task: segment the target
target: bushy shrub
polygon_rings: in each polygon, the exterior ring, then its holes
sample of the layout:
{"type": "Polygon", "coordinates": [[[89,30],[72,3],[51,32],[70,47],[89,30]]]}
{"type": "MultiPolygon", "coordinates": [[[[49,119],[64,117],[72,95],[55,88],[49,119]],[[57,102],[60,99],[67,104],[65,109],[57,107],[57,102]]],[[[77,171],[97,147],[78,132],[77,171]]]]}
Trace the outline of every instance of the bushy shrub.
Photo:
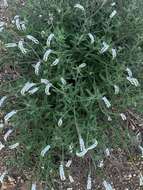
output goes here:
{"type": "Polygon", "coordinates": [[[17,110],[17,112],[10,120],[15,132],[15,138],[9,140],[7,145],[17,142],[21,143],[17,149],[17,164],[24,166],[32,167],[44,177],[49,174],[49,171],[56,171],[60,164],[69,158],[74,156],[84,148],[81,142],[83,138],[86,148],[98,141],[98,145],[93,149],[88,151],[85,156],[90,153],[95,160],[101,157],[105,149],[119,147],[125,148],[130,147],[130,133],[126,124],[128,119],[126,113],[127,109],[134,108],[141,112],[142,107],[141,103],[142,99],[142,50],[142,39],[143,35],[142,30],[142,16],[139,8],[143,2],[139,1],[129,0],[115,2],[109,1],[82,0],[78,2],[73,0],[60,1],[58,0],[28,0],[24,7],[17,10],[17,15],[1,34],[1,50],[2,54],[1,61],[2,66],[9,66],[19,74],[16,80],[1,82],[1,96],[7,95],[3,108],[4,116],[12,110],[17,110]],[[27,92],[21,91],[24,86],[27,82],[34,83],[27,92]],[[43,157],[39,154],[47,145],[51,145],[49,150],[43,157]],[[35,39],[26,35],[32,35],[35,39]],[[12,45],[17,47],[7,47],[12,45]]]}

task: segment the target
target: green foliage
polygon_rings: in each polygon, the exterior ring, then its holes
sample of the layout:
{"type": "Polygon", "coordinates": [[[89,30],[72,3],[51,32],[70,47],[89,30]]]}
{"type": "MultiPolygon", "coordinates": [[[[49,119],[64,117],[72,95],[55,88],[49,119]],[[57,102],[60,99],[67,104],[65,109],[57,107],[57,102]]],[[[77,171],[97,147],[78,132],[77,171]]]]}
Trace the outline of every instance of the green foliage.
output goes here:
{"type": "Polygon", "coordinates": [[[53,176],[59,165],[60,161],[65,160],[72,156],[75,156],[75,152],[79,150],[79,135],[82,136],[87,146],[91,145],[97,138],[98,144],[96,150],[91,151],[92,156],[96,158],[96,155],[101,156],[106,147],[130,147],[130,140],[128,136],[129,131],[121,128],[122,124],[126,126],[126,122],[121,120],[120,113],[124,112],[129,108],[134,108],[138,111],[142,111],[142,82],[143,40],[143,21],[142,12],[140,8],[142,1],[137,1],[119,0],[114,8],[111,6],[111,2],[90,0],[82,0],[78,2],[85,7],[85,12],[75,7],[76,1],[72,0],[29,0],[24,7],[18,10],[21,19],[24,19],[27,28],[25,32],[19,31],[11,24],[1,35],[3,44],[1,48],[6,51],[1,58],[0,62],[2,66],[9,65],[19,71],[19,78],[14,81],[9,81],[1,84],[1,95],[8,95],[8,100],[2,110],[6,113],[14,109],[19,111],[11,120],[16,132],[17,130],[15,141],[20,143],[21,145],[17,152],[17,161],[20,166],[34,166],[34,170],[38,171],[44,177],[50,173],[44,172],[53,170],[53,176]],[[27,81],[36,83],[39,89],[35,94],[31,95],[22,96],[20,92],[27,81]],[[24,47],[28,49],[28,53],[23,55],[17,47],[5,49],[4,43],[18,42],[20,39],[24,39],[24,47]],[[47,61],[43,61],[43,55],[48,48],[46,44],[47,37],[54,32],[54,37],[49,48],[53,50],[47,61]],[[138,79],[140,83],[139,87],[134,86],[126,79],[127,75],[126,70],[128,66],[133,72],[133,76],[138,79]],[[50,91],[51,95],[46,95],[44,85],[40,83],[41,78],[49,80],[53,85],[50,91]],[[52,147],[43,159],[40,157],[40,151],[48,144],[52,147]],[[36,76],[32,65],[37,63],[41,59],[40,75],[36,76]],[[26,39],[27,33],[39,40],[40,44],[35,44],[26,39]],[[109,49],[103,54],[100,53],[103,41],[110,45],[109,49]],[[105,96],[110,100],[112,107],[108,109],[101,98],[105,96]],[[117,56],[113,61],[111,49],[116,48],[117,52],[117,56]],[[51,63],[57,58],[61,59],[58,65],[51,67],[51,63]],[[95,36],[95,42],[91,44],[88,32],[95,36]],[[114,94],[114,85],[119,86],[120,90],[119,94],[114,94]],[[118,12],[111,20],[109,16],[115,8],[118,12]],[[68,84],[64,85],[61,82],[61,76],[65,79],[68,84]],[[64,123],[58,127],[58,122],[61,117],[64,123]],[[74,153],[70,153],[69,147],[72,143],[74,153]],[[78,67],[85,62],[87,65],[83,68],[78,67]],[[112,117],[112,121],[108,121],[108,116],[112,117]],[[40,169],[44,166],[45,170],[40,169]]]}

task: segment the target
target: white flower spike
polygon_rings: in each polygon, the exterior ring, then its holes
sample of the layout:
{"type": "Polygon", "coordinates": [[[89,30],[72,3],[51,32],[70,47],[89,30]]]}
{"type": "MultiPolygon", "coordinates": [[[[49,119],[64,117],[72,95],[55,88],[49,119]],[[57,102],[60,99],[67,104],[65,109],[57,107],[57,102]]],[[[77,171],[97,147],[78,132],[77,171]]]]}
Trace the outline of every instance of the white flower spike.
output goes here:
{"type": "Polygon", "coordinates": [[[12,111],[6,114],[4,118],[4,119],[6,122],[10,120],[9,119],[17,113],[17,110],[12,110],[12,111]]]}
{"type": "Polygon", "coordinates": [[[115,6],[116,4],[116,2],[114,2],[110,4],[112,5],[110,6],[115,6]]]}
{"type": "Polygon", "coordinates": [[[123,121],[127,120],[127,118],[125,114],[124,113],[120,113],[120,115],[123,121]]]}
{"type": "Polygon", "coordinates": [[[91,174],[89,172],[87,180],[87,188],[85,189],[90,190],[92,189],[92,185],[91,174]]]}
{"type": "Polygon", "coordinates": [[[2,107],[4,103],[4,102],[7,98],[7,96],[3,96],[0,100],[0,107],[2,107]]]}
{"type": "Polygon", "coordinates": [[[143,176],[140,172],[139,177],[139,182],[141,188],[143,185],[143,176]]]}
{"type": "Polygon", "coordinates": [[[141,151],[142,156],[141,154],[142,159],[143,157],[143,147],[140,145],[138,146],[141,151]]]}
{"type": "Polygon", "coordinates": [[[5,133],[4,138],[4,140],[7,141],[7,139],[13,131],[14,130],[10,129],[5,133]]]}
{"type": "Polygon", "coordinates": [[[83,11],[85,11],[84,7],[83,6],[79,4],[75,4],[74,8],[77,8],[83,11]]]}
{"type": "Polygon", "coordinates": [[[32,95],[32,94],[36,93],[39,89],[40,88],[36,87],[32,89],[27,92],[32,95]]]}
{"type": "Polygon", "coordinates": [[[45,53],[43,57],[43,60],[46,62],[47,61],[49,56],[52,52],[51,48],[50,50],[49,48],[45,53]]]}
{"type": "Polygon", "coordinates": [[[117,54],[116,49],[112,48],[111,52],[112,50],[112,59],[114,60],[116,58],[117,54]]]}
{"type": "Polygon", "coordinates": [[[65,85],[67,84],[66,80],[62,77],[60,79],[62,84],[65,85]]]}
{"type": "Polygon", "coordinates": [[[9,150],[10,148],[11,150],[17,148],[19,145],[19,143],[15,143],[15,144],[9,146],[9,150]]]}
{"type": "Polygon", "coordinates": [[[54,38],[54,35],[55,34],[51,33],[48,38],[46,44],[49,48],[50,47],[52,39],[54,38]]]}
{"type": "Polygon", "coordinates": [[[33,83],[27,82],[21,90],[21,95],[25,96],[25,93],[29,91],[32,87],[36,86],[36,83],[33,83]]]}
{"type": "Polygon", "coordinates": [[[106,148],[105,150],[105,154],[108,158],[110,156],[110,152],[109,148],[106,148]]]}
{"type": "Polygon", "coordinates": [[[102,43],[103,46],[101,50],[100,51],[101,54],[105,53],[109,48],[110,46],[105,42],[102,43]]]}
{"type": "Polygon", "coordinates": [[[0,150],[2,150],[5,146],[5,144],[4,146],[0,140],[0,150]]]}
{"type": "Polygon", "coordinates": [[[35,69],[35,75],[37,75],[38,77],[41,64],[41,61],[39,61],[34,65],[33,66],[35,69]]]}
{"type": "Polygon", "coordinates": [[[132,72],[130,68],[126,68],[126,72],[128,73],[128,77],[132,78],[133,76],[132,72]]]}
{"type": "Polygon", "coordinates": [[[72,162],[72,160],[68,160],[68,161],[65,166],[68,168],[71,166],[72,162]]]}
{"type": "Polygon", "coordinates": [[[30,40],[36,44],[39,44],[39,42],[36,38],[31,35],[26,35],[26,38],[30,40]]]}
{"type": "Polygon", "coordinates": [[[33,183],[31,189],[32,190],[36,190],[36,183],[33,183]]]}
{"type": "Polygon", "coordinates": [[[25,23],[26,22],[22,21],[20,23],[22,31],[26,31],[26,28],[25,23]]]}
{"type": "Polygon", "coordinates": [[[61,127],[63,123],[63,121],[61,117],[58,121],[58,127],[61,127]]]}
{"type": "Polygon", "coordinates": [[[78,68],[82,68],[86,67],[86,63],[83,63],[79,65],[78,68]]]}
{"type": "Polygon", "coordinates": [[[102,96],[102,99],[104,102],[107,108],[110,108],[111,106],[111,104],[108,99],[104,96],[103,98],[102,96]]]}
{"type": "Polygon", "coordinates": [[[95,41],[94,36],[90,33],[88,33],[89,38],[90,38],[91,43],[92,45],[95,41]]]}
{"type": "Polygon", "coordinates": [[[74,183],[74,180],[72,176],[70,175],[69,174],[69,179],[70,183],[74,183]]]}
{"type": "Polygon", "coordinates": [[[52,86],[52,84],[50,83],[48,83],[45,88],[45,94],[49,96],[50,94],[51,96],[50,89],[52,86]]]}
{"type": "Polygon", "coordinates": [[[21,29],[20,20],[18,15],[17,15],[14,17],[16,26],[19,31],[23,30],[21,29]]]}
{"type": "Polygon", "coordinates": [[[104,186],[106,190],[113,190],[112,186],[106,181],[104,179],[103,183],[103,187],[104,186]]]}
{"type": "Polygon", "coordinates": [[[59,167],[59,172],[61,181],[65,181],[66,179],[64,171],[63,163],[61,163],[59,167]]]}
{"type": "Polygon", "coordinates": [[[6,49],[7,48],[10,48],[17,47],[17,44],[15,43],[9,43],[5,44],[6,49]]]}
{"type": "Polygon", "coordinates": [[[5,173],[4,171],[0,177],[0,181],[3,185],[3,182],[4,178],[7,173],[7,171],[5,171],[5,173]]]}
{"type": "Polygon", "coordinates": [[[44,157],[46,153],[50,150],[51,146],[49,145],[47,145],[41,152],[41,156],[44,157]]]}
{"type": "Polygon", "coordinates": [[[18,43],[18,47],[24,55],[25,54],[27,53],[27,49],[25,48],[24,47],[23,43],[25,42],[22,40],[21,39],[18,43]]]}
{"type": "Polygon", "coordinates": [[[82,138],[80,134],[79,138],[80,150],[81,152],[85,150],[85,146],[83,138],[82,138]]]}
{"type": "Polygon", "coordinates": [[[126,77],[129,82],[136,87],[138,87],[140,85],[138,80],[135,78],[130,77],[126,77]]]}
{"type": "Polygon", "coordinates": [[[111,20],[117,13],[117,11],[116,10],[112,10],[114,11],[110,14],[109,18],[110,17],[111,20]]]}
{"type": "Polygon", "coordinates": [[[119,89],[120,91],[119,86],[115,85],[114,85],[115,95],[119,94],[119,89]]]}
{"type": "Polygon", "coordinates": [[[52,62],[54,63],[51,64],[51,66],[57,66],[55,65],[59,64],[60,59],[56,58],[58,59],[54,59],[56,60],[52,62]]]}

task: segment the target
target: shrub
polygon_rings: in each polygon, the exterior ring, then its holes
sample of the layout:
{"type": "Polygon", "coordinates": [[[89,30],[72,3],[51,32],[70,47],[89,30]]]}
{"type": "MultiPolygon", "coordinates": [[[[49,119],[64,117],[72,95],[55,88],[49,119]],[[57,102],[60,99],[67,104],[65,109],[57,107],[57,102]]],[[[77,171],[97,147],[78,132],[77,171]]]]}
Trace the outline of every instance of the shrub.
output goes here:
{"type": "Polygon", "coordinates": [[[56,173],[60,163],[75,155],[83,148],[81,140],[84,139],[85,146],[88,147],[94,143],[96,138],[98,142],[97,147],[89,151],[85,156],[88,154],[92,155],[93,160],[97,160],[103,156],[103,152],[107,147],[112,148],[130,148],[131,138],[130,139],[131,132],[126,125],[128,119],[126,113],[127,109],[134,108],[138,111],[142,112],[142,107],[141,103],[142,97],[142,55],[142,16],[140,11],[141,1],[126,0],[126,1],[119,0],[115,5],[111,5],[112,1],[81,0],[79,6],[75,0],[60,1],[52,0],[48,1],[44,0],[37,0],[33,1],[29,0],[24,7],[17,10],[17,17],[8,25],[4,31],[0,33],[2,41],[1,46],[2,55],[1,60],[2,67],[9,66],[19,74],[16,79],[1,83],[1,96],[7,96],[3,109],[4,115],[12,110],[18,110],[16,114],[10,119],[10,123],[14,129],[15,133],[15,137],[8,141],[7,145],[17,142],[21,143],[16,152],[17,160],[16,164],[26,167],[34,167],[34,170],[44,178],[49,176],[49,171],[56,173]],[[25,93],[21,91],[24,86],[27,82],[35,84],[25,93]],[[39,154],[47,145],[51,145],[49,150],[43,157],[39,154]],[[8,43],[15,43],[16,47],[10,48],[8,43]],[[33,35],[38,41],[34,39],[26,35],[33,35]],[[22,29],[26,24],[26,31],[22,29]],[[34,88],[35,93],[29,91],[34,88]]]}

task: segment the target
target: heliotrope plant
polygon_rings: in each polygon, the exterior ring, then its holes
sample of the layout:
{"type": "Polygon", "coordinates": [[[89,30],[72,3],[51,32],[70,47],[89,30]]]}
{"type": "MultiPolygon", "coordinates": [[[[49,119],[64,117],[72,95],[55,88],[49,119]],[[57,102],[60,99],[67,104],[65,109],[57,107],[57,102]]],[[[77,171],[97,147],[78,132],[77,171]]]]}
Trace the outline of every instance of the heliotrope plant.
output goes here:
{"type": "MultiPolygon", "coordinates": [[[[39,0],[34,2],[28,1],[25,8],[22,9],[18,15],[14,16],[9,25],[1,24],[4,28],[0,34],[2,36],[1,47],[3,54],[0,62],[4,65],[9,65],[18,71],[19,77],[15,80],[1,83],[1,93],[0,106],[4,114],[4,124],[9,123],[12,127],[5,133],[4,138],[5,142],[0,145],[1,149],[5,148],[16,149],[17,153],[17,163],[22,166],[33,167],[35,172],[39,175],[44,178],[52,174],[57,175],[58,172],[62,181],[66,180],[65,167],[65,162],[71,163],[71,159],[76,156],[83,158],[90,153],[93,159],[102,158],[103,153],[110,156],[110,149],[116,147],[121,147],[125,148],[130,146],[131,136],[130,131],[126,129],[123,131],[121,126],[127,122],[126,109],[132,107],[138,108],[142,97],[141,74],[142,48],[139,39],[142,34],[138,26],[141,22],[141,18],[139,13],[136,19],[134,11],[140,7],[126,1],[123,6],[120,1],[116,2],[108,1],[83,0],[79,2],[69,0],[65,1],[51,1],[39,0]],[[15,138],[8,140],[12,133],[15,134],[15,138]]],[[[88,189],[90,189],[91,183],[91,175],[89,171],[88,178],[88,189]]],[[[111,185],[104,180],[103,185],[106,187],[111,185]]],[[[72,175],[69,177],[72,182],[72,175]]],[[[0,127],[4,127],[3,122],[0,127]]],[[[138,148],[142,148],[141,143],[138,148]]]]}

